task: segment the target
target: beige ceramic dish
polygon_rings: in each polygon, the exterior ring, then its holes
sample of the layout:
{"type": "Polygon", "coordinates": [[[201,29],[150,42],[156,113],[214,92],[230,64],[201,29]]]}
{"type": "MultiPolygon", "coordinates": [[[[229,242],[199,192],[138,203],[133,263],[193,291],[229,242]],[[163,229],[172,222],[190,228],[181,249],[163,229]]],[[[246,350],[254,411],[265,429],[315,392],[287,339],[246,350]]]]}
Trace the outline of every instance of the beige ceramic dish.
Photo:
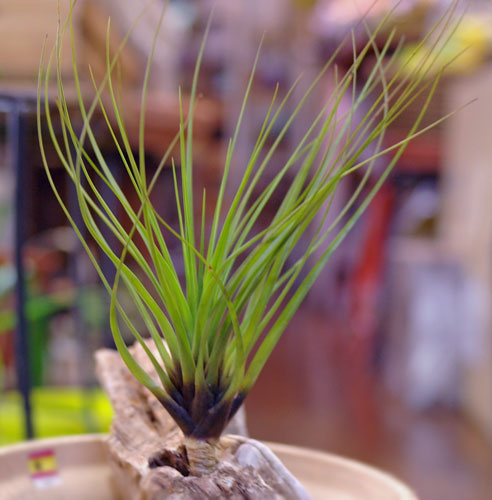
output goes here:
{"type": "MultiPolygon", "coordinates": [[[[117,500],[112,488],[110,469],[107,461],[103,434],[80,436],[36,441],[4,448],[0,448],[0,500],[117,500]]],[[[286,445],[268,444],[271,448],[307,489],[315,500],[417,500],[416,496],[404,485],[394,478],[371,467],[346,459],[324,453],[286,445]]]]}

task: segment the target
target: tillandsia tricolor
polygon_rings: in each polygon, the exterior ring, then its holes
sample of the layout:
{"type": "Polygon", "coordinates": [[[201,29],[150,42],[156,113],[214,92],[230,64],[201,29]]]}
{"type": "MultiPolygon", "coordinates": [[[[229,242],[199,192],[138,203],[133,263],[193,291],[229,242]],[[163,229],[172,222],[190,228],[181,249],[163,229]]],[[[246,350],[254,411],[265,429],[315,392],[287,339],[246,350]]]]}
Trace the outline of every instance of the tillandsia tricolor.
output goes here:
{"type": "Polygon", "coordinates": [[[138,154],[133,152],[117,94],[114,75],[120,55],[138,22],[138,18],[114,55],[110,50],[110,21],[107,26],[106,73],[99,84],[89,68],[94,93],[88,104],[82,88],[76,55],[72,15],[76,2],[71,0],[69,17],[59,24],[57,42],[39,74],[38,119],[39,142],[48,180],[62,208],[74,228],[111,297],[110,323],[116,347],[129,370],[165,407],[185,435],[190,461],[198,464],[191,473],[200,474],[213,469],[213,458],[200,470],[201,443],[212,451],[215,443],[251,389],[287,325],[334,251],[367,207],[399,159],[408,143],[451,115],[445,116],[429,126],[420,125],[446,66],[428,76],[459,20],[455,0],[416,49],[427,43],[432,49],[410,72],[394,64],[398,51],[395,29],[389,30],[391,11],[372,31],[361,21],[367,32],[367,44],[357,51],[353,34],[335,51],[301,100],[292,102],[298,79],[282,98],[277,85],[237,188],[228,198],[230,171],[235,160],[235,149],[254,80],[260,49],[254,60],[233,134],[228,143],[212,221],[205,221],[206,192],[197,205],[193,187],[193,131],[198,78],[210,23],[210,17],[197,59],[187,113],[179,92],[180,127],[152,176],[146,166],[145,143],[145,123],[149,78],[159,27],[156,32],[143,79],[138,154]],[[291,155],[272,176],[265,177],[266,169],[314,89],[329,69],[334,76],[334,89],[293,149],[291,155]],[[46,132],[75,188],[83,224],[91,237],[116,268],[114,282],[107,281],[97,256],[67,207],[51,173],[45,149],[46,132]],[[151,193],[165,165],[172,168],[179,229],[174,229],[159,213],[151,200],[151,193]],[[73,77],[83,128],[76,130],[67,101],[61,68],[63,41],[68,37],[73,57],[73,77]],[[103,117],[130,188],[124,191],[105,158],[93,125],[96,112],[103,117]],[[384,141],[385,131],[408,107],[425,101],[406,138],[388,146],[384,141]],[[158,378],[152,378],[134,359],[123,338],[121,327],[128,329],[149,357],[158,378]],[[336,215],[330,213],[332,199],[342,179],[356,174],[356,190],[336,215]],[[287,189],[267,228],[257,230],[257,223],[275,192],[287,183],[287,189]],[[118,291],[123,287],[131,297],[147,331],[141,332],[120,302],[118,291]],[[56,133],[50,104],[49,87],[52,69],[56,67],[57,104],[61,133],[56,133]],[[335,59],[344,44],[353,45],[352,67],[342,75],[336,70],[335,59]],[[171,238],[180,241],[185,277],[180,277],[168,246],[171,238]],[[373,64],[363,81],[357,76],[367,55],[372,54],[373,64]],[[104,198],[102,186],[117,198],[117,209],[104,198]],[[350,110],[344,112],[340,106],[344,94],[352,97],[350,110]],[[293,251],[303,239],[304,255],[295,257],[293,251]],[[125,228],[120,217],[121,212],[131,221],[130,229],[125,228]],[[373,168],[377,159],[385,157],[384,169],[373,168]],[[150,349],[143,337],[149,333],[156,350],[150,349]],[[121,245],[117,249],[109,243],[108,232],[121,245]],[[379,42],[384,31],[385,44],[379,42]],[[331,224],[325,223],[329,212],[331,224]]]}

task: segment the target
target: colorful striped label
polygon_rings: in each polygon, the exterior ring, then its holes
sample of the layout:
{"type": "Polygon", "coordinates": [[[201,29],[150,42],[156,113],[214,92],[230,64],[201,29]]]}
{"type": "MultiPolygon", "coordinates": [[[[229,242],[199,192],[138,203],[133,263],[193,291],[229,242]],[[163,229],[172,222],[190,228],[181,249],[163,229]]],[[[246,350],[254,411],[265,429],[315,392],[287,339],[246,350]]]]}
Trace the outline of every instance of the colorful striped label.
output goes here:
{"type": "Polygon", "coordinates": [[[35,486],[39,488],[46,488],[55,486],[61,483],[61,479],[58,472],[57,462],[55,454],[53,450],[48,449],[44,450],[40,450],[30,453],[28,457],[28,466],[29,474],[35,486]]]}

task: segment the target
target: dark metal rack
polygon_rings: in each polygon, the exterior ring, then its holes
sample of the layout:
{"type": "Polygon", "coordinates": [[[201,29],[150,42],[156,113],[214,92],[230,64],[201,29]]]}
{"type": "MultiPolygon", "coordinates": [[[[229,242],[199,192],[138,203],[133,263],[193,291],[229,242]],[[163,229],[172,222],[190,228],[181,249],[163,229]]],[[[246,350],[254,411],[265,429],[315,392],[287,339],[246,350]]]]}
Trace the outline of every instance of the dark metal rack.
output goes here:
{"type": "Polygon", "coordinates": [[[33,424],[31,401],[31,377],[29,364],[28,329],[25,307],[26,303],[25,270],[23,255],[23,250],[25,238],[26,206],[26,199],[24,190],[26,171],[26,150],[27,146],[26,135],[28,131],[28,117],[36,113],[36,96],[28,93],[12,91],[1,91],[0,96],[0,113],[6,114],[7,144],[15,179],[15,189],[14,206],[15,218],[14,257],[16,272],[16,307],[17,325],[15,337],[15,358],[19,392],[22,398],[24,413],[24,430],[26,439],[32,439],[36,433],[33,424]]]}

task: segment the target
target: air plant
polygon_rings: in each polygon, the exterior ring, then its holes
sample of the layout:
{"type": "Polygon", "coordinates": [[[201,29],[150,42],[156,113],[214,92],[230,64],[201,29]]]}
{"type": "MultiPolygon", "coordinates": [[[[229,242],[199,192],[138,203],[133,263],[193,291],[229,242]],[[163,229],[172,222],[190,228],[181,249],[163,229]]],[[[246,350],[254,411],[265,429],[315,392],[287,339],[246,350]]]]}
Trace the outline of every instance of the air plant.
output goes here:
{"type": "Polygon", "coordinates": [[[211,223],[205,219],[206,191],[201,200],[196,200],[193,184],[193,132],[198,78],[209,27],[209,21],[197,59],[187,114],[179,92],[180,127],[152,176],[146,166],[145,143],[145,119],[149,78],[157,34],[146,66],[141,97],[138,155],[131,148],[115,83],[118,59],[130,36],[129,32],[114,55],[109,50],[110,22],[107,27],[106,74],[99,84],[89,68],[94,93],[88,103],[82,89],[73,35],[72,17],[73,1],[67,21],[59,24],[57,41],[39,77],[38,122],[40,148],[49,182],[62,208],[81,241],[110,296],[110,324],[117,349],[133,376],[161,402],[184,434],[192,474],[206,474],[215,468],[215,449],[219,437],[248,394],[288,324],[330,257],[367,207],[410,141],[448,117],[423,128],[419,127],[445,68],[426,78],[455,24],[456,1],[419,45],[430,44],[433,49],[407,72],[413,56],[396,68],[395,31],[386,32],[386,43],[379,49],[375,41],[387,27],[390,14],[369,32],[367,44],[356,52],[353,34],[344,42],[353,45],[353,66],[341,75],[333,64],[338,51],[334,53],[302,98],[292,105],[297,80],[282,99],[277,85],[235,192],[230,193],[230,173],[235,163],[235,148],[255,76],[260,50],[256,53],[233,135],[227,145],[220,186],[211,223]],[[265,181],[265,175],[274,155],[321,78],[331,66],[336,86],[292,151],[290,157],[265,181]],[[114,264],[115,276],[111,283],[101,270],[99,258],[67,207],[51,173],[44,147],[46,130],[64,168],[75,187],[83,224],[100,251],[114,264]],[[151,200],[152,191],[164,167],[172,168],[179,228],[175,228],[161,216],[151,200]],[[93,124],[96,111],[103,116],[131,188],[124,191],[102,153],[93,124]],[[61,69],[61,54],[67,33],[73,55],[73,75],[83,129],[76,130],[67,100],[61,69]],[[424,95],[424,105],[404,139],[388,146],[384,141],[385,130],[414,102],[421,102],[424,95]],[[123,329],[130,331],[151,362],[159,379],[154,379],[138,364],[123,339],[123,329]],[[334,216],[329,209],[338,186],[347,176],[355,176],[358,186],[340,211],[334,216]],[[257,224],[272,196],[287,184],[287,189],[267,228],[259,230],[257,224]],[[130,295],[147,329],[141,332],[120,302],[118,291],[123,288],[130,295]],[[56,107],[62,133],[56,134],[49,100],[50,74],[55,66],[57,89],[56,107]],[[172,239],[179,241],[185,276],[180,276],[170,250],[172,239]],[[371,53],[374,64],[362,82],[357,75],[367,55],[371,53]],[[102,184],[119,201],[116,209],[103,196],[102,184]],[[351,109],[343,113],[340,106],[343,95],[352,95],[351,109]],[[129,230],[121,223],[121,213],[132,222],[129,230]],[[117,249],[110,244],[108,233],[120,243],[117,249]],[[385,168],[375,168],[375,161],[384,158],[385,168]],[[144,337],[149,334],[156,349],[151,349],[144,337]],[[303,241],[303,256],[293,252],[303,241]],[[138,206],[129,201],[137,196],[138,206]],[[331,224],[325,223],[329,213],[331,224]]]}

